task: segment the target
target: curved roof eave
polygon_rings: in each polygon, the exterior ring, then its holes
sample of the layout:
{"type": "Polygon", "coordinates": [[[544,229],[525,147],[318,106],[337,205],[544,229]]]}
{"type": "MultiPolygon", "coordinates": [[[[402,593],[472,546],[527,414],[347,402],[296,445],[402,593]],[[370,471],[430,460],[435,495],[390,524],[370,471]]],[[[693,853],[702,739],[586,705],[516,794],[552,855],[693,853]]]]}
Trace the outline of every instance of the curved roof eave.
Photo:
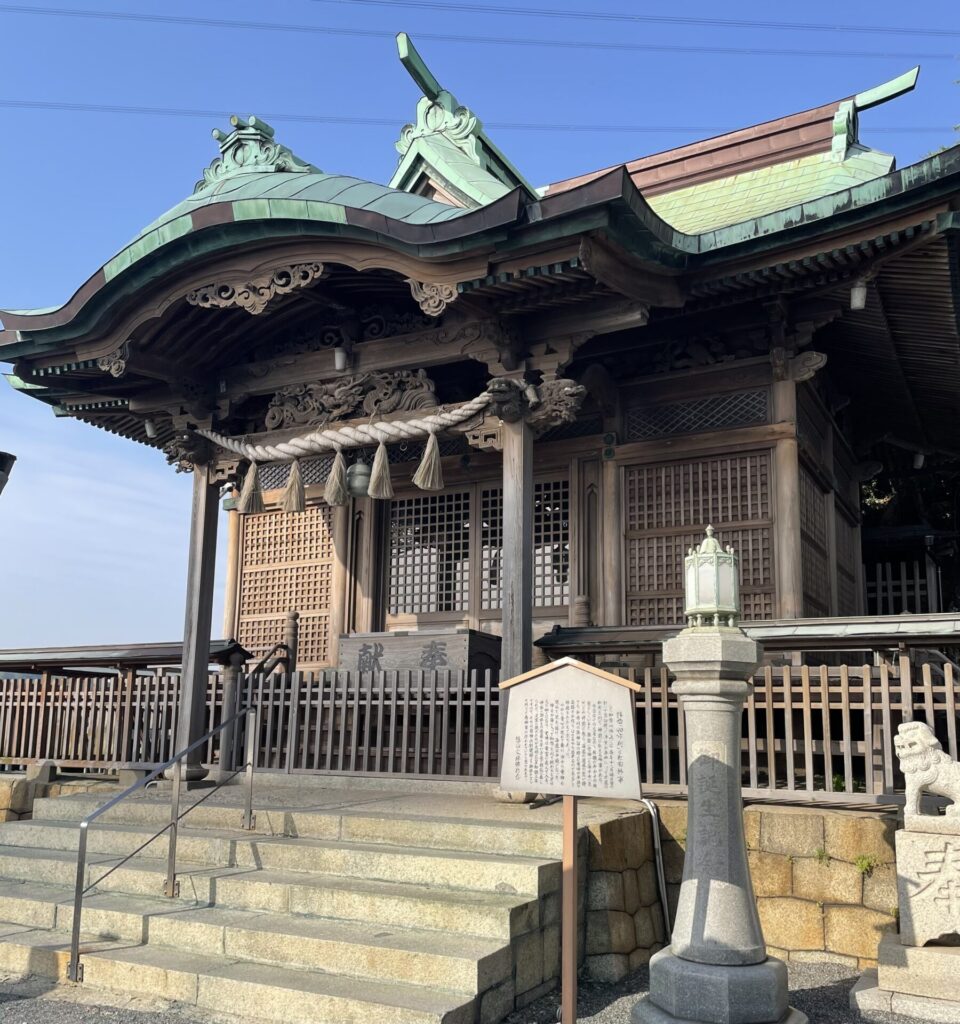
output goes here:
{"type": "MultiPolygon", "coordinates": [[[[773,213],[695,235],[681,233],[656,214],[633,183],[625,166],[524,208],[522,191],[518,189],[482,208],[432,224],[410,224],[367,211],[344,207],[340,216],[292,218],[286,206],[282,216],[272,217],[268,201],[236,217],[231,203],[221,203],[187,215],[190,223],[177,226],[179,218],[157,228],[156,242],[145,242],[145,252],[119,266],[114,259],[114,274],[102,267],[65,305],[52,311],[0,312],[8,330],[16,330],[20,339],[42,339],[44,344],[81,336],[109,306],[111,294],[121,299],[161,273],[182,269],[197,259],[247,241],[279,240],[299,235],[336,236],[372,242],[394,251],[433,261],[475,251],[492,242],[500,243],[503,251],[600,228],[638,257],[673,270],[693,269],[756,252],[775,250],[828,229],[834,231],[882,215],[887,215],[960,185],[960,144],[920,162],[859,185],[773,213]],[[165,253],[167,266],[159,269],[156,259],[143,263],[146,255],[165,253]]],[[[16,355],[18,347],[35,349],[35,345],[0,345],[0,353],[16,355]]]]}
{"type": "Polygon", "coordinates": [[[586,213],[591,207],[607,206],[610,229],[620,243],[638,257],[655,260],[663,266],[689,269],[736,258],[746,252],[757,253],[785,246],[823,232],[826,226],[832,232],[862,221],[888,215],[942,193],[960,190],[960,144],[909,166],[874,179],[813,200],[744,221],[697,234],[684,234],[655,213],[633,182],[625,166],[571,189],[542,199],[538,205],[540,221],[544,227],[554,218],[586,213]]]}
{"type": "Polygon", "coordinates": [[[0,354],[17,355],[15,343],[2,345],[2,333],[15,332],[24,340],[42,335],[44,342],[52,343],[80,336],[92,327],[105,310],[159,277],[186,269],[190,264],[251,242],[266,242],[308,236],[364,241],[396,253],[437,261],[463,252],[465,240],[473,240],[477,246],[496,237],[520,218],[524,193],[518,188],[480,209],[457,211],[457,216],[431,223],[411,223],[368,210],[305,200],[297,201],[295,210],[289,200],[236,200],[210,205],[155,224],[99,269],[62,306],[35,310],[0,310],[5,331],[0,334],[0,354]]]}

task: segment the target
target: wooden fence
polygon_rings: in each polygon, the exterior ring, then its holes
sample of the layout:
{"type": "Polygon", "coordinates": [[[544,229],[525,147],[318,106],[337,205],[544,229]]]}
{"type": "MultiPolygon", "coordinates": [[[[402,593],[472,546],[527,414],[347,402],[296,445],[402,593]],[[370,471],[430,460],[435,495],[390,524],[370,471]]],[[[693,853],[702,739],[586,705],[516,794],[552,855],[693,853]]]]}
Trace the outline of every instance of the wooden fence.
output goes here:
{"type": "MultiPolygon", "coordinates": [[[[355,774],[376,776],[489,780],[498,777],[499,690],[492,675],[442,670],[431,672],[327,672],[245,677],[236,700],[259,707],[258,769],[269,772],[355,774]]],[[[757,674],[743,717],[742,778],[745,795],[786,800],[859,804],[888,802],[904,789],[892,744],[899,723],[915,718],[928,722],[951,757],[958,757],[958,680],[951,664],[913,666],[905,656],[894,666],[767,668],[757,674]]],[[[99,769],[163,763],[173,752],[179,683],[176,676],[142,677],[131,674],[125,677],[0,679],[0,765],[19,766],[49,757],[65,768],[99,769]]],[[[682,795],[687,791],[684,724],[665,669],[638,670],[637,722],[643,789],[651,795],[682,795]]],[[[223,720],[223,694],[220,676],[213,675],[208,698],[208,726],[223,720]]],[[[218,763],[221,754],[216,740],[207,748],[207,763],[218,763]]]]}
{"type": "Polygon", "coordinates": [[[939,589],[936,564],[928,557],[923,561],[879,562],[864,566],[864,579],[866,591],[866,614],[880,616],[891,615],[936,613],[940,611],[939,589]]]}

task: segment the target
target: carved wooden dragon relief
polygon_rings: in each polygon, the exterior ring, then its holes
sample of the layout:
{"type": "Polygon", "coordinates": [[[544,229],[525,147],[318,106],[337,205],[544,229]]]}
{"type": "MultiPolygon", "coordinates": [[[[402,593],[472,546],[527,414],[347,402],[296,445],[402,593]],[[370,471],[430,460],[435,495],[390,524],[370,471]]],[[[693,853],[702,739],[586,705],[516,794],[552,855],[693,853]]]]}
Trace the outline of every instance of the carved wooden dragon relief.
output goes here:
{"type": "Polygon", "coordinates": [[[371,416],[433,408],[437,406],[434,384],[423,369],[365,373],[344,377],[330,382],[290,385],[279,390],[270,401],[264,424],[267,430],[303,425],[322,425],[353,416],[371,416]]]}

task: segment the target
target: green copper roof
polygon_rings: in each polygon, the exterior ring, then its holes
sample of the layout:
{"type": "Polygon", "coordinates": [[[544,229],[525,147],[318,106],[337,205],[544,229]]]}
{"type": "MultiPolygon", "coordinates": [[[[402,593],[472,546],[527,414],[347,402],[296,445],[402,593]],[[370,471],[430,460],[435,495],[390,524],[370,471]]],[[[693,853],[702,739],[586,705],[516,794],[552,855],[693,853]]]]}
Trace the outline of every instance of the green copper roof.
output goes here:
{"type": "Polygon", "coordinates": [[[304,161],[275,141],[273,127],[253,116],[245,120],[233,116],[230,132],[212,131],[220,147],[220,155],[206,168],[192,195],[151,223],[127,246],[103,267],[107,281],[152,251],[194,230],[193,214],[218,204],[231,204],[229,220],[290,219],[345,224],[347,208],[362,210],[412,224],[429,224],[463,215],[465,210],[354,177],[326,173],[304,161]]]}
{"type": "Polygon", "coordinates": [[[455,218],[469,211],[353,177],[312,171],[279,174],[268,172],[250,173],[226,179],[189,197],[150,224],[126,247],[103,267],[107,280],[164,244],[194,230],[192,215],[201,209],[223,203],[232,203],[232,221],[273,219],[316,220],[340,225],[346,222],[346,209],[359,209],[411,224],[426,225],[455,218]]]}
{"type": "Polygon", "coordinates": [[[739,223],[823,197],[886,175],[893,169],[893,156],[856,145],[839,161],[832,152],[820,153],[649,197],[647,201],[655,212],[674,227],[687,234],[695,234],[739,223]]]}
{"type": "Polygon", "coordinates": [[[532,201],[538,193],[486,134],[479,118],[439,84],[406,33],[399,33],[397,43],[401,62],[424,95],[417,105],[416,122],[404,126],[396,147],[402,157],[389,185],[409,191],[417,190],[425,176],[431,178],[459,203],[474,208],[493,202],[519,186],[532,201]]]}
{"type": "MultiPolygon", "coordinates": [[[[274,128],[254,116],[244,120],[234,115],[230,132],[212,131],[220,146],[220,156],[212,162],[196,185],[193,194],[148,225],[102,268],[107,282],[163,246],[196,230],[195,214],[224,203],[224,215],[207,214],[208,222],[271,220],[319,221],[334,225],[346,224],[348,209],[363,211],[410,224],[427,225],[464,215],[467,210],[354,177],[327,173],[304,161],[274,140],[274,128]]],[[[52,312],[61,307],[52,307],[32,313],[52,312]]]]}

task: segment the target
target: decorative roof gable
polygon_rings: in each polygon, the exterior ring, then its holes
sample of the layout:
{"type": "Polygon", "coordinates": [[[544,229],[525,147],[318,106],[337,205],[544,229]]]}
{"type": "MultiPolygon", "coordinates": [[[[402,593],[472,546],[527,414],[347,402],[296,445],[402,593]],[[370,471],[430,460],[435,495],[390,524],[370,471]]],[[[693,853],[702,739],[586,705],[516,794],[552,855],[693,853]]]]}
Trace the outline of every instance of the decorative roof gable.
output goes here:
{"type": "Polygon", "coordinates": [[[404,126],[396,147],[402,158],[389,185],[410,192],[414,192],[459,206],[473,208],[486,205],[518,187],[524,189],[532,200],[537,198],[535,191],[486,135],[479,118],[439,84],[405,33],[400,33],[397,38],[401,62],[424,93],[417,106],[416,122],[404,126]]]}
{"type": "Polygon", "coordinates": [[[243,174],[273,172],[319,172],[318,168],[300,159],[290,149],[274,141],[274,129],[262,119],[251,116],[244,121],[236,115],[230,117],[232,129],[225,133],[218,129],[213,130],[212,135],[219,142],[220,154],[204,171],[202,179],[197,182],[193,193],[198,193],[228,178],[243,174]]]}

